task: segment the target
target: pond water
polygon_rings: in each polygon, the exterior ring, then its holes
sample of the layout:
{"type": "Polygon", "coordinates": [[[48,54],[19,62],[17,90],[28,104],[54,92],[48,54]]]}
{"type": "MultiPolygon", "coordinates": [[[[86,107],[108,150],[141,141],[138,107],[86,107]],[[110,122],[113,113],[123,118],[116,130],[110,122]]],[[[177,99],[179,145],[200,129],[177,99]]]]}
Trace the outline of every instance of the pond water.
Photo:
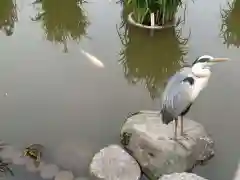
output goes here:
{"type": "MultiPolygon", "coordinates": [[[[240,136],[239,129],[240,85],[238,81],[239,75],[240,37],[240,24],[238,20],[240,8],[239,0],[235,2],[229,1],[232,8],[227,6],[228,0],[199,0],[187,2],[185,21],[181,26],[181,31],[165,30],[151,37],[148,32],[129,26],[122,26],[124,14],[120,3],[108,0],[90,0],[82,5],[73,0],[15,0],[0,0],[0,135],[1,139],[17,147],[22,148],[32,143],[39,143],[44,145],[46,149],[43,158],[65,169],[72,170],[76,176],[87,176],[87,168],[93,154],[106,145],[118,142],[120,129],[123,122],[128,113],[143,110],[159,110],[160,106],[159,94],[161,93],[164,82],[170,75],[180,68],[183,62],[193,62],[197,56],[205,54],[232,58],[231,62],[215,66],[208,88],[200,95],[188,116],[193,119],[202,123],[213,137],[216,142],[216,155],[207,166],[197,168],[194,172],[209,179],[224,180],[233,178],[240,156],[240,147],[237,140],[240,136]],[[90,60],[83,51],[98,57],[99,61],[90,60]],[[226,9],[227,16],[221,17],[222,9],[226,9]],[[188,37],[188,41],[183,40],[188,37]]],[[[21,168],[15,168],[15,179],[39,179],[39,175],[28,173],[21,168]]]]}

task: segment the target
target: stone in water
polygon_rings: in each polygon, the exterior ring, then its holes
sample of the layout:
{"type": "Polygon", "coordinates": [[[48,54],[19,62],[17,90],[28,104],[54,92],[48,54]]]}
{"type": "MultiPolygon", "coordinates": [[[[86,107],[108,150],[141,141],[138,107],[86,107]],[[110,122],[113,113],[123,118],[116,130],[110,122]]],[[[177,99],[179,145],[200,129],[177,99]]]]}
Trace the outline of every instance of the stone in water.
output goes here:
{"type": "Polygon", "coordinates": [[[61,171],[56,175],[55,180],[73,180],[74,176],[73,176],[72,172],[68,171],[61,171]]]}
{"type": "Polygon", "coordinates": [[[196,175],[197,174],[189,173],[183,172],[185,173],[175,173],[167,175],[162,176],[159,180],[208,180],[204,178],[196,175]]]}
{"type": "Polygon", "coordinates": [[[73,180],[90,180],[86,177],[78,177],[73,180]]]}
{"type": "Polygon", "coordinates": [[[124,149],[117,145],[111,145],[101,150],[94,156],[90,165],[90,171],[93,176],[98,179],[111,180],[136,180],[140,178],[140,176],[141,172],[138,164],[137,163],[124,149]]]}
{"type": "Polygon", "coordinates": [[[26,169],[30,172],[34,172],[32,173],[40,171],[44,164],[43,162],[40,162],[39,166],[37,168],[34,160],[27,157],[25,157],[29,159],[28,160],[26,164],[26,169]]]}
{"type": "MultiPolygon", "coordinates": [[[[207,161],[214,155],[213,140],[208,135],[202,125],[192,120],[184,119],[184,132],[187,138],[178,135],[178,141],[172,140],[174,133],[174,122],[172,122],[167,125],[163,124],[161,118],[159,111],[141,111],[143,112],[136,113],[127,119],[121,130],[121,142],[129,152],[138,162],[142,168],[143,172],[151,179],[158,179],[162,175],[177,172],[183,172],[191,169],[198,164],[207,161]]],[[[177,131],[180,132],[180,124],[177,131]]]]}
{"type": "Polygon", "coordinates": [[[44,165],[41,169],[41,171],[40,176],[44,179],[51,179],[57,175],[59,171],[59,169],[57,165],[51,164],[48,164],[44,165]]]}

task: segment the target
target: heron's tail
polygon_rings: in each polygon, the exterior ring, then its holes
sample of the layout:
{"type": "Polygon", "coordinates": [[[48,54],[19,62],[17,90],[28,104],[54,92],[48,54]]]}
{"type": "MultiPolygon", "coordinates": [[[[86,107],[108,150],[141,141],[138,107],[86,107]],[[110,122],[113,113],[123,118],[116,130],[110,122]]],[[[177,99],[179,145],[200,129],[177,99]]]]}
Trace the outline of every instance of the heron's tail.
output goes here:
{"type": "Polygon", "coordinates": [[[162,120],[163,124],[168,124],[174,120],[175,118],[171,115],[172,114],[167,111],[168,110],[162,109],[161,112],[162,116],[162,120]]]}

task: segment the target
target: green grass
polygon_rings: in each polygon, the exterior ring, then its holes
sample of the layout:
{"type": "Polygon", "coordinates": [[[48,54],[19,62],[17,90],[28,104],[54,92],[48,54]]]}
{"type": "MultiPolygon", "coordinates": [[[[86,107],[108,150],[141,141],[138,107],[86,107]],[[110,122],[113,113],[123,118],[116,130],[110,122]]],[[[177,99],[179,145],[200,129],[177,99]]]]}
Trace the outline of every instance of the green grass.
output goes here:
{"type": "Polygon", "coordinates": [[[0,0],[0,29],[4,31],[5,31],[6,35],[12,35],[13,33],[15,22],[17,21],[17,17],[16,6],[13,2],[12,0],[0,0]]]}
{"type": "Polygon", "coordinates": [[[36,21],[41,21],[46,34],[46,38],[50,41],[64,44],[65,51],[67,51],[67,47],[66,42],[71,39],[77,41],[79,41],[82,37],[86,35],[86,29],[89,23],[82,7],[83,1],[81,0],[38,0],[33,3],[36,5],[41,5],[41,12],[39,12],[33,20],[36,21]]]}
{"type": "Polygon", "coordinates": [[[148,90],[152,98],[158,97],[162,87],[170,75],[180,68],[183,61],[183,57],[186,55],[187,51],[186,45],[187,41],[186,39],[182,39],[180,35],[181,33],[180,31],[173,29],[175,28],[164,29],[158,32],[156,31],[153,37],[149,36],[149,31],[133,26],[125,24],[119,31],[119,36],[121,40],[123,47],[120,53],[120,58],[119,62],[122,64],[125,76],[126,79],[132,84],[143,83],[148,90]]]}
{"type": "Polygon", "coordinates": [[[240,0],[233,0],[233,2],[228,4],[227,8],[223,9],[222,8],[221,15],[222,19],[221,34],[222,39],[223,37],[224,43],[225,45],[226,43],[228,47],[232,45],[238,47],[239,49],[240,45],[240,5],[240,0]]]}
{"type": "Polygon", "coordinates": [[[182,0],[125,0],[123,5],[130,7],[132,10],[134,14],[134,19],[138,22],[143,24],[150,25],[150,14],[153,13],[155,14],[155,24],[160,25],[165,25],[165,24],[173,21],[176,13],[178,9],[178,7],[182,5],[182,0]]]}

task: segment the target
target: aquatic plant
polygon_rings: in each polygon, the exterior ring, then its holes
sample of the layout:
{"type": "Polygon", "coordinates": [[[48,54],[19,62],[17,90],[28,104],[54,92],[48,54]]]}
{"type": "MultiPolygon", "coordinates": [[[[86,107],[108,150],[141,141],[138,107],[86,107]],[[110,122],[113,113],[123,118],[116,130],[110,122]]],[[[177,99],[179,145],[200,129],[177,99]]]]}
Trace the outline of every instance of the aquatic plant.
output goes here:
{"type": "Polygon", "coordinates": [[[8,162],[6,162],[1,159],[0,160],[0,172],[4,174],[2,175],[5,175],[9,173],[13,176],[14,176],[14,174],[10,167],[9,168],[10,163],[8,162]]]}
{"type": "Polygon", "coordinates": [[[224,42],[222,43],[227,44],[227,48],[228,47],[231,45],[233,45],[237,47],[238,49],[240,46],[240,25],[239,21],[240,13],[240,1],[238,0],[234,0],[230,3],[229,1],[227,7],[227,8],[222,9],[221,12],[222,21],[221,30],[221,34],[220,34],[223,39],[224,42]]]}
{"type": "Polygon", "coordinates": [[[150,25],[150,17],[151,13],[154,13],[155,17],[155,24],[158,25],[165,25],[169,23],[173,23],[175,16],[176,13],[179,7],[183,4],[182,0],[127,0],[123,1],[124,6],[127,6],[131,8],[133,13],[133,18],[138,22],[146,25],[150,25]]]}
{"type": "Polygon", "coordinates": [[[181,65],[184,61],[184,57],[187,53],[186,42],[187,44],[187,39],[182,38],[180,29],[171,28],[167,29],[164,29],[160,32],[155,32],[154,36],[150,36],[148,31],[144,29],[140,29],[131,25],[123,24],[119,31],[119,36],[123,46],[123,48],[120,53],[120,58],[119,62],[122,64],[124,73],[126,78],[129,82],[133,84],[139,83],[144,83],[150,94],[153,99],[158,96],[162,87],[169,76],[171,74],[181,67],[181,65]]]}
{"type": "Polygon", "coordinates": [[[0,0],[0,30],[3,30],[7,36],[11,36],[13,34],[14,30],[15,23],[18,19],[17,18],[16,3],[15,3],[11,0],[0,0]]]}
{"type": "Polygon", "coordinates": [[[44,28],[47,40],[58,43],[64,43],[64,52],[68,52],[67,44],[67,40],[73,40],[78,42],[81,38],[87,34],[86,29],[89,23],[86,15],[83,8],[83,3],[86,1],[80,0],[67,0],[69,1],[63,0],[37,0],[32,4],[37,5],[41,5],[41,11],[31,20],[35,21],[42,21],[43,27],[44,28]]]}
{"type": "Polygon", "coordinates": [[[43,146],[40,144],[32,144],[30,145],[29,146],[25,148],[24,152],[24,156],[26,156],[34,160],[34,163],[37,168],[39,166],[42,155],[43,146]]]}

